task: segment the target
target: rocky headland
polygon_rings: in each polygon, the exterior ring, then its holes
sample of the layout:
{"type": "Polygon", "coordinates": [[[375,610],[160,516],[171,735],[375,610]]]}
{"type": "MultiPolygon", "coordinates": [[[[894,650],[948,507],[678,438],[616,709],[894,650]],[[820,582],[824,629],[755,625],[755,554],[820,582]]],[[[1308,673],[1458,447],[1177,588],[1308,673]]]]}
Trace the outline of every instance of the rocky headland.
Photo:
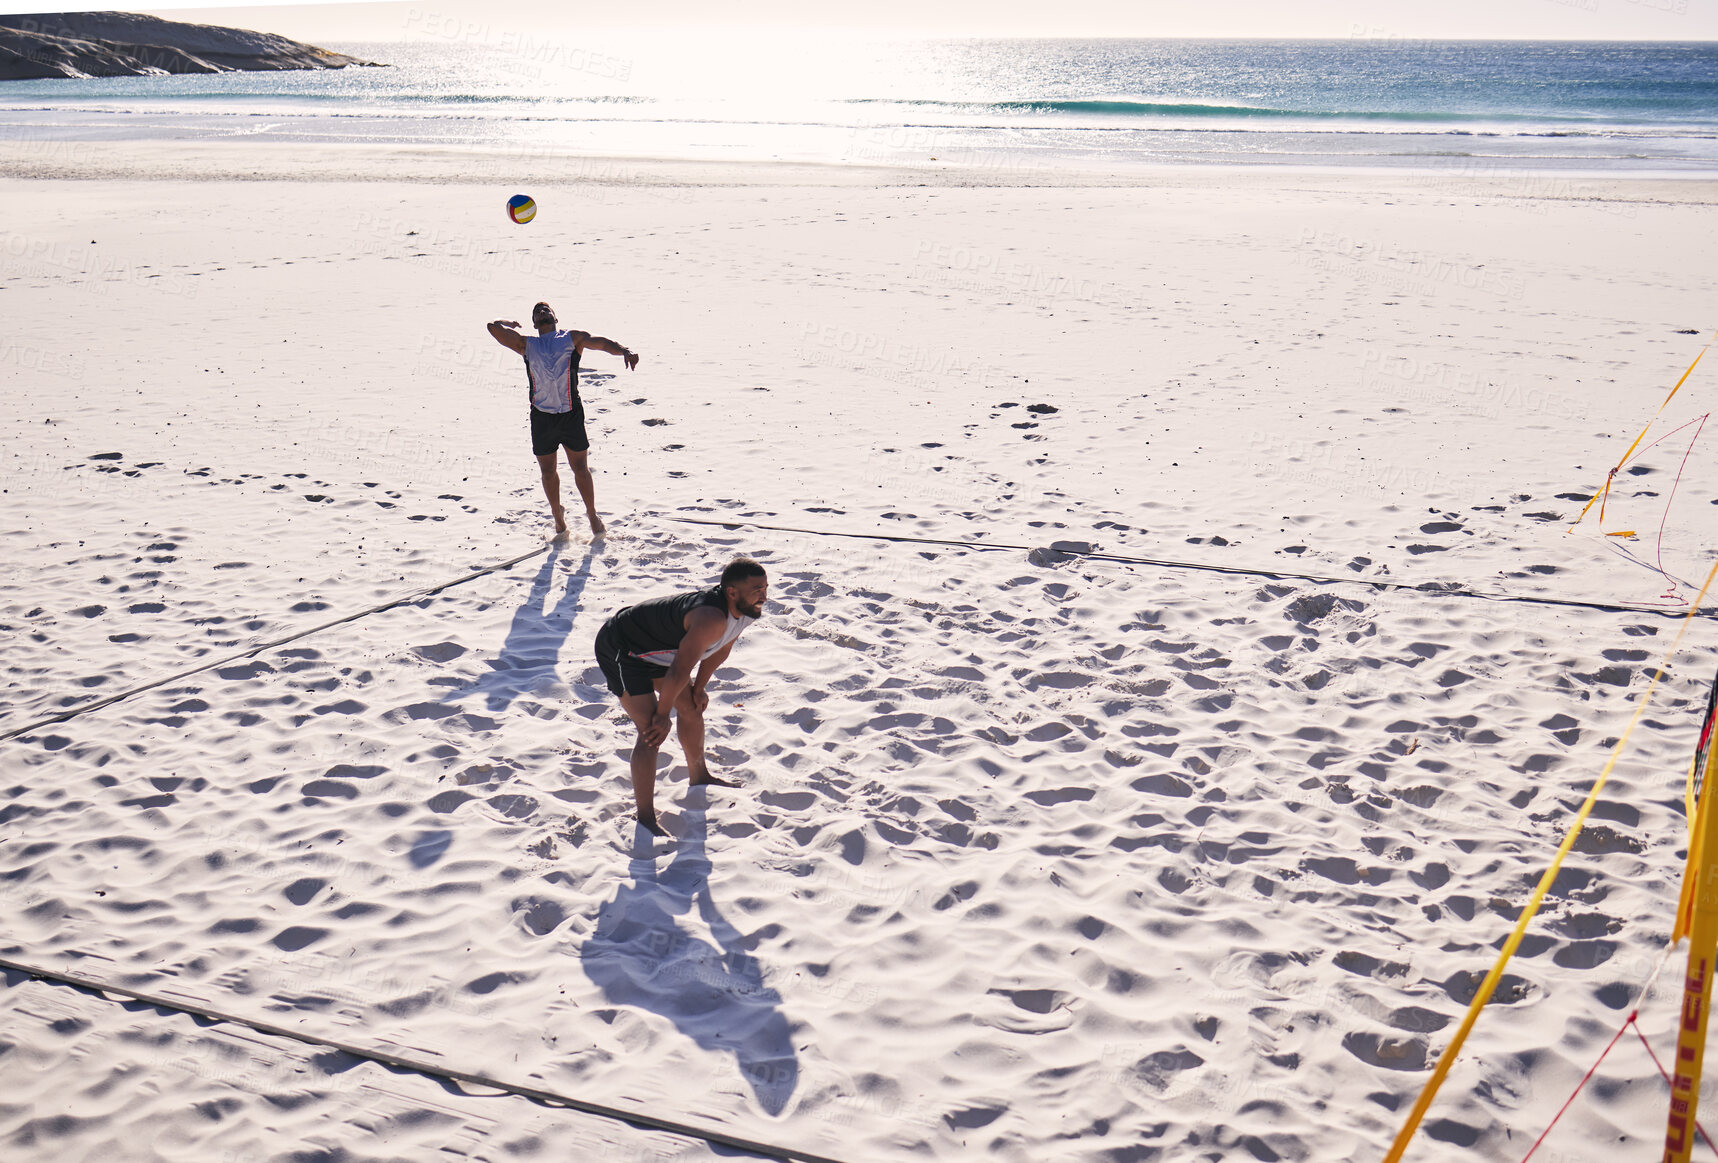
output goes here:
{"type": "Polygon", "coordinates": [[[116,12],[82,12],[55,14],[0,15],[0,80],[11,80],[340,68],[378,64],[271,34],[215,26],[177,22],[146,15],[116,12]]]}

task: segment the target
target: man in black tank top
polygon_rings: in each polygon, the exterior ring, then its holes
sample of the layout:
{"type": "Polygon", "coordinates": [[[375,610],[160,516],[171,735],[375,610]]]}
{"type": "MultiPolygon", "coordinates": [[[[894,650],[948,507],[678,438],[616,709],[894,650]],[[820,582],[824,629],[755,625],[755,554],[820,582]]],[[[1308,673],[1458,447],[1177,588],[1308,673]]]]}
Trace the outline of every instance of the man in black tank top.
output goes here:
{"type": "Polygon", "coordinates": [[[679,712],[678,737],[686,759],[691,785],[740,786],[710,774],[705,760],[703,713],[709,701],[705,688],[710,676],[725,661],[741,632],[761,615],[768,590],[767,571],[754,560],[738,557],[726,567],[716,587],[655,598],[618,611],[603,624],[595,640],[596,657],[610,688],[638,729],[630,763],[638,822],[656,835],[665,835],[654,812],[654,786],[657,756],[669,730],[674,710],[679,712]]]}

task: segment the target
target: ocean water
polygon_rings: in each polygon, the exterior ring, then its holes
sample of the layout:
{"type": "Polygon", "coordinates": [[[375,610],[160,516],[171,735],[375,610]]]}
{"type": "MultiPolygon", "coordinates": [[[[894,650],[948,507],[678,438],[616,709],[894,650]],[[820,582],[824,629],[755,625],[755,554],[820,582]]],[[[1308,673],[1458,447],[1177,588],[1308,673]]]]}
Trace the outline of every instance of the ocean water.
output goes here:
{"type": "Polygon", "coordinates": [[[422,19],[400,42],[327,45],[390,68],[0,83],[0,137],[55,140],[270,138],[297,141],[441,144],[515,150],[563,150],[609,156],[884,164],[927,162],[989,170],[1005,180],[1063,169],[1182,163],[1317,165],[1696,174],[1718,171],[1718,43],[1432,41],[1367,38],[1322,41],[1038,40],[896,41],[797,37],[588,39],[422,19]]]}

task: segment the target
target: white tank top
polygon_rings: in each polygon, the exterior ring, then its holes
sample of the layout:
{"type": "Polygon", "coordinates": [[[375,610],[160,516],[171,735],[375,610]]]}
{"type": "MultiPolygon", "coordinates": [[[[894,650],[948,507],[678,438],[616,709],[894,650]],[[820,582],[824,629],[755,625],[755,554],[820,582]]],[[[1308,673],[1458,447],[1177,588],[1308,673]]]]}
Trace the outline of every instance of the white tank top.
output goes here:
{"type": "Polygon", "coordinates": [[[747,627],[753,623],[755,619],[730,614],[723,635],[715,645],[705,651],[701,659],[706,659],[721,649],[734,642],[747,627]]]}
{"type": "Polygon", "coordinates": [[[572,410],[575,393],[573,383],[577,365],[573,334],[568,331],[556,331],[547,335],[527,336],[525,356],[533,406],[542,412],[565,413],[572,410]]]}

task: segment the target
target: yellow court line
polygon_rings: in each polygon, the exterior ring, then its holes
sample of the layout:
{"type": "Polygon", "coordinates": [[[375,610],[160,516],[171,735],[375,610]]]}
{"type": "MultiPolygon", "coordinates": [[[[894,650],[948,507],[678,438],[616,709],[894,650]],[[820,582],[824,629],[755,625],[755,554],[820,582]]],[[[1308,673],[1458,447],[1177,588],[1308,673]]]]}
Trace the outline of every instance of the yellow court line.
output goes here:
{"type": "Polygon", "coordinates": [[[1569,530],[1571,532],[1584,518],[1595,503],[1600,503],[1600,521],[1602,526],[1605,508],[1604,503],[1608,496],[1613,478],[1634,453],[1641,441],[1689,377],[1711,345],[1710,341],[1697,355],[1655,412],[1654,416],[1635,439],[1618,463],[1610,470],[1600,491],[1591,498],[1569,530]]]}
{"type": "MultiPolygon", "coordinates": [[[[1616,763],[1626,747],[1632,731],[1644,713],[1655,690],[1688,629],[1691,619],[1685,616],[1676,636],[1593,787],[1578,812],[1571,827],[1501,950],[1497,959],[1472,1002],[1462,1023],[1440,1057],[1435,1069],[1385,1157],[1384,1163],[1399,1163],[1408,1145],[1483,1008],[1489,1001],[1507,965],[1524,937],[1528,925],[1536,913],[1574,843],[1616,763]]],[[[1718,573],[1716,561],[1691,609],[1696,609],[1718,573]]]]}

